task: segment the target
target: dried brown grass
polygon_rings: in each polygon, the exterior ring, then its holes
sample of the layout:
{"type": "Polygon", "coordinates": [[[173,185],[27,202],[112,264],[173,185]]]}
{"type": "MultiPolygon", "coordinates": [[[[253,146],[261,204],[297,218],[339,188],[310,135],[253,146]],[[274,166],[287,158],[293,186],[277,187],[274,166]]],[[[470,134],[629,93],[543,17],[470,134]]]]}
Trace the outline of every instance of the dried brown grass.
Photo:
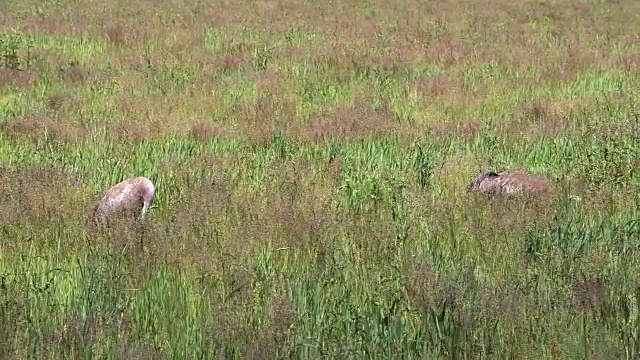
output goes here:
{"type": "Polygon", "coordinates": [[[603,317],[607,304],[607,289],[604,282],[600,278],[586,277],[574,279],[572,285],[571,284],[572,295],[571,306],[575,312],[597,317],[603,317]]]}
{"type": "MultiPolygon", "coordinates": [[[[99,74],[95,69],[105,57],[119,69],[114,81],[124,88],[148,85],[149,77],[141,75],[149,65],[156,72],[160,64],[175,63],[193,69],[196,75],[191,88],[190,100],[179,105],[183,113],[161,119],[150,130],[141,125],[132,125],[128,132],[118,127],[108,134],[116,139],[162,137],[179,134],[204,140],[224,132],[226,137],[245,138],[256,144],[264,144],[276,129],[285,130],[300,140],[313,142],[328,137],[356,138],[420,130],[417,125],[397,127],[381,117],[393,118],[383,110],[370,111],[360,104],[349,106],[340,105],[322,114],[315,114],[307,129],[299,129],[296,121],[301,120],[296,112],[286,68],[287,64],[306,64],[308,68],[318,67],[342,82],[367,68],[376,68],[396,75],[407,69],[424,64],[440,65],[447,71],[429,81],[415,80],[408,87],[427,103],[436,102],[420,115],[440,122],[447,112],[481,105],[488,90],[488,83],[472,94],[465,92],[460,71],[471,64],[492,62],[511,69],[538,69],[541,73],[540,81],[571,82],[586,68],[609,67],[638,68],[634,54],[622,54],[618,57],[607,56],[608,46],[595,40],[598,33],[615,30],[611,24],[596,17],[594,5],[584,0],[573,4],[542,4],[532,1],[471,2],[430,4],[411,1],[403,2],[413,10],[408,15],[401,4],[370,3],[377,13],[368,18],[360,5],[348,3],[330,9],[331,17],[317,15],[328,11],[316,5],[285,2],[253,2],[220,3],[218,9],[197,3],[179,4],[163,1],[157,4],[172,11],[161,16],[148,7],[114,1],[90,12],[87,4],[52,9],[46,18],[27,13],[24,19],[8,16],[7,26],[19,25],[24,30],[45,34],[66,33],[72,35],[105,38],[110,45],[103,57],[81,65],[59,55],[42,55],[50,63],[59,64],[58,78],[67,84],[82,85],[91,79],[99,84],[114,78],[112,74],[99,74]],[[243,104],[229,112],[228,121],[213,128],[204,125],[212,102],[219,105],[220,99],[211,100],[211,89],[220,88],[219,75],[231,76],[242,71],[257,84],[260,98],[270,102],[243,104]],[[317,40],[305,41],[301,46],[275,45],[266,71],[252,70],[253,51],[282,38],[278,34],[288,31],[295,35],[315,34],[317,40]],[[224,34],[223,49],[215,54],[203,48],[204,29],[212,23],[224,34]],[[550,24],[546,31],[535,31],[531,23],[550,24]],[[204,119],[186,127],[182,121],[186,119],[204,119]],[[355,119],[344,124],[336,122],[342,117],[355,119]],[[148,51],[150,42],[156,45],[156,51],[148,51]],[[249,11],[256,16],[244,16],[242,11],[249,11]],[[63,16],[73,20],[67,23],[60,21],[63,16]]],[[[565,132],[563,119],[571,112],[571,104],[566,105],[564,114],[551,108],[558,104],[533,104],[548,114],[544,124],[516,124],[517,131],[533,138],[565,132]]],[[[131,122],[148,122],[147,113],[154,109],[160,113],[172,111],[165,98],[179,98],[182,94],[169,94],[163,97],[136,98],[137,104],[126,112],[131,122]]],[[[1,69],[0,80],[20,86],[32,86],[41,74],[1,69]]],[[[513,113],[535,113],[528,106],[512,108],[513,113]]],[[[633,38],[622,34],[617,41],[621,44],[634,44],[633,38]]],[[[615,7],[616,16],[625,19],[631,15],[615,7]]],[[[62,110],[62,115],[73,116],[71,110],[62,110]]],[[[445,125],[444,133],[453,131],[445,125]]]]}
{"type": "Polygon", "coordinates": [[[38,81],[38,75],[32,72],[33,71],[16,69],[2,67],[0,70],[0,85],[3,86],[30,87],[38,81]]]}
{"type": "Polygon", "coordinates": [[[452,121],[436,124],[429,126],[429,132],[432,137],[437,138],[451,138],[463,140],[469,140],[477,136],[484,127],[481,121],[477,119],[470,119],[460,122],[452,121]]]}
{"type": "Polygon", "coordinates": [[[394,113],[387,108],[373,109],[365,101],[356,101],[355,103],[346,105],[323,113],[312,115],[308,125],[300,129],[296,129],[295,137],[307,142],[316,143],[326,141],[332,139],[343,139],[348,140],[369,138],[384,135],[411,136],[411,129],[401,124],[394,113]]]}
{"type": "Polygon", "coordinates": [[[89,76],[89,72],[83,66],[78,63],[74,61],[71,61],[66,64],[58,68],[58,75],[62,81],[77,85],[85,82],[89,76]]]}
{"type": "Polygon", "coordinates": [[[45,112],[38,114],[34,114],[16,118],[1,127],[3,131],[31,141],[37,141],[46,137],[52,141],[67,143],[77,143],[83,141],[89,136],[89,130],[86,126],[73,124],[66,122],[55,114],[55,109],[51,112],[45,112]]]}
{"type": "Polygon", "coordinates": [[[49,165],[29,166],[19,171],[6,169],[1,170],[2,185],[0,189],[3,201],[0,205],[0,220],[5,224],[13,224],[23,221],[41,222],[50,219],[58,219],[65,213],[70,210],[69,193],[74,187],[74,179],[72,175],[56,167],[49,165]]]}

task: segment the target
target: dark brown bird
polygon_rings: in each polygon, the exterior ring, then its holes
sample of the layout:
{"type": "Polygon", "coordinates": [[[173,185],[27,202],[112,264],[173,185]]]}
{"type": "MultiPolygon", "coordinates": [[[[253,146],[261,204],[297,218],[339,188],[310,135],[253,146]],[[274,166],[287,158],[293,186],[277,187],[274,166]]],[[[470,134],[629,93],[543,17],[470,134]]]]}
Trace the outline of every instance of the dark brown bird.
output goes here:
{"type": "Polygon", "coordinates": [[[524,193],[532,195],[543,193],[548,191],[549,187],[549,183],[545,178],[520,171],[509,171],[498,173],[488,170],[483,170],[471,183],[468,187],[467,192],[476,191],[486,194],[494,195],[501,195],[507,197],[512,197],[519,194],[524,193]]]}

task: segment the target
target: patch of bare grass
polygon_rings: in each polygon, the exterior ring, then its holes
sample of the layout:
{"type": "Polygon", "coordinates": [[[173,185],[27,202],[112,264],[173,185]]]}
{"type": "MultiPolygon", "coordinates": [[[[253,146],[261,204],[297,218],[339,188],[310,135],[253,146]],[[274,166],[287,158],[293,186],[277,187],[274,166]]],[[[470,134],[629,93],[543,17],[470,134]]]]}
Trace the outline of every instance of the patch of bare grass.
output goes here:
{"type": "Polygon", "coordinates": [[[58,68],[58,75],[61,80],[74,84],[80,84],[84,83],[87,79],[89,73],[84,67],[77,62],[73,61],[69,61],[66,65],[63,65],[58,68]]]}
{"type": "Polygon", "coordinates": [[[362,139],[385,135],[403,135],[408,136],[411,130],[401,124],[394,113],[386,108],[376,109],[372,109],[371,106],[362,101],[358,101],[353,104],[349,104],[323,113],[312,115],[308,125],[299,130],[296,136],[303,140],[312,143],[316,143],[326,141],[332,139],[362,139]]]}
{"type": "Polygon", "coordinates": [[[0,83],[3,86],[7,86],[7,85],[19,87],[25,87],[32,86],[38,80],[38,76],[32,72],[27,70],[13,69],[12,68],[0,67],[0,83]]]}
{"type": "Polygon", "coordinates": [[[464,51],[456,39],[449,38],[442,38],[444,39],[437,40],[429,44],[426,53],[426,61],[433,63],[440,63],[446,66],[451,66],[461,61],[465,57],[464,51]]]}
{"type": "Polygon", "coordinates": [[[193,123],[190,127],[190,136],[195,139],[201,141],[205,141],[211,139],[221,139],[228,138],[230,133],[226,128],[221,125],[210,122],[202,121],[198,121],[193,123]]]}
{"type": "Polygon", "coordinates": [[[293,325],[296,319],[296,315],[292,308],[292,304],[281,295],[276,295],[272,301],[270,318],[249,348],[246,357],[252,359],[269,359],[275,357],[278,351],[284,348],[285,342],[289,327],[293,325]]]}
{"type": "MultiPolygon", "coordinates": [[[[52,140],[67,143],[75,143],[83,141],[89,136],[89,130],[83,125],[76,125],[66,121],[50,112],[43,112],[41,113],[36,113],[13,119],[7,124],[2,126],[4,131],[32,141],[45,138],[45,136],[52,140]]],[[[58,105],[51,104],[55,107],[58,105]]]]}
{"type": "Polygon", "coordinates": [[[0,190],[5,200],[0,206],[0,218],[4,224],[10,224],[22,221],[32,221],[37,224],[48,219],[56,219],[68,210],[67,194],[73,187],[74,180],[72,175],[56,167],[49,165],[39,165],[28,167],[20,171],[12,170],[2,170],[2,184],[0,190]]]}
{"type": "Polygon", "coordinates": [[[227,72],[234,72],[246,69],[250,63],[250,59],[246,57],[239,55],[229,55],[225,56],[222,62],[222,68],[227,72]]]}
{"type": "Polygon", "coordinates": [[[607,289],[604,282],[600,278],[586,277],[575,278],[571,285],[572,295],[571,306],[575,312],[590,315],[588,316],[603,317],[607,304],[607,289]]]}
{"type": "Polygon", "coordinates": [[[529,140],[553,138],[567,134],[570,134],[579,127],[578,119],[584,114],[585,106],[585,99],[540,99],[516,106],[511,111],[510,121],[499,124],[496,130],[501,134],[509,138],[523,138],[529,140]]]}
{"type": "Polygon", "coordinates": [[[437,123],[429,126],[429,134],[435,138],[448,138],[466,141],[470,140],[477,136],[485,126],[479,119],[473,119],[473,118],[461,122],[457,121],[450,121],[441,123],[437,123]]]}
{"type": "Polygon", "coordinates": [[[108,39],[110,43],[117,47],[120,47],[126,44],[127,38],[127,31],[122,25],[118,24],[111,24],[106,26],[104,30],[106,38],[108,39]]]}

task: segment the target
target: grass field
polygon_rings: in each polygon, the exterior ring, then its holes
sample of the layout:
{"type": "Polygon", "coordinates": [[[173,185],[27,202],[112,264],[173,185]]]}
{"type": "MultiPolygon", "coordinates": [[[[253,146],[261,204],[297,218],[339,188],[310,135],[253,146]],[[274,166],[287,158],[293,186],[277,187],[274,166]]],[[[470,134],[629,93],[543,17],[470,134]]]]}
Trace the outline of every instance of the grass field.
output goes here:
{"type": "Polygon", "coordinates": [[[488,359],[640,359],[640,2],[635,0],[517,1],[292,1],[119,1],[26,0],[0,3],[0,359],[89,358],[140,359],[319,359],[488,359]],[[94,232],[86,224],[91,206],[103,191],[122,179],[142,175],[157,185],[156,202],[144,229],[124,224],[110,231],[94,232]],[[521,169],[547,177],[555,186],[548,197],[505,201],[466,193],[467,184],[483,168],[498,170],[521,169]],[[74,186],[74,173],[83,181],[74,186]]]}

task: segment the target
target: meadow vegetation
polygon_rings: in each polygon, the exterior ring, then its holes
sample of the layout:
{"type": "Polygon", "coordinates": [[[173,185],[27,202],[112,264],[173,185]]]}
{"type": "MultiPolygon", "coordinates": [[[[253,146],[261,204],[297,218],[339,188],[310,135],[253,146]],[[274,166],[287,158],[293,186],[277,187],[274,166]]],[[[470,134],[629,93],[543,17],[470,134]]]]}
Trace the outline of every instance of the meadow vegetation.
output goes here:
{"type": "Polygon", "coordinates": [[[355,1],[104,1],[0,1],[0,358],[118,358],[379,359],[384,358],[639,359],[640,337],[640,4],[637,0],[355,1]],[[156,183],[156,200],[144,227],[126,222],[108,231],[92,231],[87,224],[91,204],[110,186],[133,176],[146,176],[156,183]],[[480,169],[523,170],[549,178],[556,191],[543,198],[505,200],[465,193],[467,186],[480,169]]]}

